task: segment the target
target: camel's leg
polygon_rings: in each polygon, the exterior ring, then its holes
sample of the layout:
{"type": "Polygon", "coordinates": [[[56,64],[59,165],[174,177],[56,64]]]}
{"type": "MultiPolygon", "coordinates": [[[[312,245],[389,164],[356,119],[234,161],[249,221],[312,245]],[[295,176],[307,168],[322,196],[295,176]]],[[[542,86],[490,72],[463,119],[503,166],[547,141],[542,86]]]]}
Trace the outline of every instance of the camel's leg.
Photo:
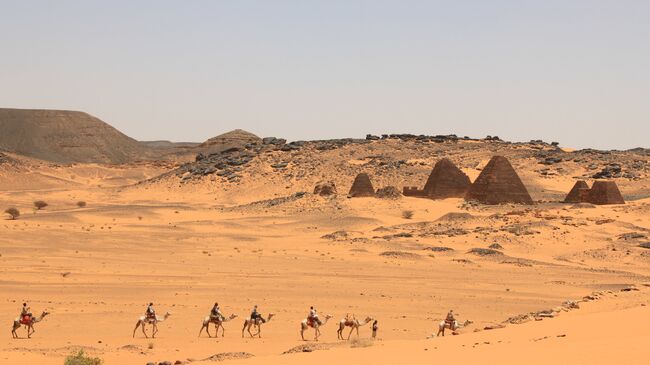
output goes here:
{"type": "MultiPolygon", "coordinates": [[[[220,323],[220,327],[222,330],[222,338],[226,337],[225,336],[225,328],[222,323],[221,325],[220,323]]],[[[217,335],[218,333],[218,328],[217,330],[217,335]]]]}
{"type": "Polygon", "coordinates": [[[316,327],[315,330],[315,341],[318,341],[319,335],[320,337],[320,332],[319,327],[316,327]]]}
{"type": "Polygon", "coordinates": [[[155,338],[155,336],[158,331],[157,327],[157,323],[155,321],[152,325],[153,328],[152,333],[152,338],[155,338]]]}
{"type": "Polygon", "coordinates": [[[352,327],[348,335],[347,340],[349,340],[353,331],[354,331],[354,327],[352,327]]]}
{"type": "Polygon", "coordinates": [[[211,336],[209,332],[209,324],[207,325],[204,323],[203,323],[198,335],[198,337],[200,337],[202,332],[205,327],[206,330],[206,332],[210,338],[211,336]]]}
{"type": "Polygon", "coordinates": [[[257,331],[256,336],[257,334],[258,338],[261,338],[261,325],[257,325],[257,331]]]}
{"type": "Polygon", "coordinates": [[[345,326],[340,324],[339,325],[339,329],[337,331],[337,339],[343,340],[342,332],[345,326]]]}
{"type": "Polygon", "coordinates": [[[147,337],[148,339],[148,336],[146,332],[145,327],[146,323],[144,321],[141,326],[142,331],[146,339],[147,337]]]}
{"type": "Polygon", "coordinates": [[[30,338],[31,338],[31,336],[35,331],[34,327],[32,326],[34,325],[28,325],[27,328],[27,337],[30,338]]]}
{"type": "Polygon", "coordinates": [[[359,335],[359,326],[357,326],[356,329],[357,338],[361,337],[359,335]]]}
{"type": "Polygon", "coordinates": [[[244,336],[244,332],[246,328],[247,324],[247,320],[246,322],[245,320],[244,325],[242,329],[242,339],[244,336]]]}
{"type": "Polygon", "coordinates": [[[300,332],[302,340],[305,341],[304,334],[305,328],[301,323],[301,332],[300,332]]]}
{"type": "Polygon", "coordinates": [[[138,328],[141,324],[141,322],[139,321],[137,321],[135,327],[133,331],[133,338],[135,337],[135,333],[138,328]]]}

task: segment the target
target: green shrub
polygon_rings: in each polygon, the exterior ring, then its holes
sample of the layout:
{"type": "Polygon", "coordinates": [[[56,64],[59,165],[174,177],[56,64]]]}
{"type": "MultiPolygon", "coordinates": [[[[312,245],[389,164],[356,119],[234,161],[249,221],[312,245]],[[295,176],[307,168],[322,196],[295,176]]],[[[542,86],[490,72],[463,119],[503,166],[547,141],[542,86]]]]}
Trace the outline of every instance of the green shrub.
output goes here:
{"type": "Polygon", "coordinates": [[[76,354],[72,354],[66,357],[64,365],[100,365],[104,362],[99,358],[93,358],[86,355],[83,350],[79,350],[76,354]]]}

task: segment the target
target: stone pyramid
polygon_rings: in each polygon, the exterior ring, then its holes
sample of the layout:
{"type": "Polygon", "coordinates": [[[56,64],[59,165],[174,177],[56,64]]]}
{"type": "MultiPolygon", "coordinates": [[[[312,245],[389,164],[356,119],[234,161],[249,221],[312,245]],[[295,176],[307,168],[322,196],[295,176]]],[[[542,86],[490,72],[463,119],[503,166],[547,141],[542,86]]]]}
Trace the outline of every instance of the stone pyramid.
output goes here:
{"type": "Polygon", "coordinates": [[[526,188],[510,163],[504,156],[494,156],[488,163],[480,174],[471,186],[466,196],[466,200],[474,200],[484,204],[518,203],[519,204],[534,204],[526,188]]]}
{"type": "Polygon", "coordinates": [[[436,163],[425,185],[423,190],[426,196],[431,198],[440,199],[455,197],[461,198],[465,196],[471,185],[469,177],[464,173],[449,159],[444,158],[436,163]]]}
{"type": "Polygon", "coordinates": [[[375,191],[373,187],[368,174],[364,173],[361,173],[356,176],[348,195],[350,197],[375,197],[375,191]]]}
{"type": "Polygon", "coordinates": [[[590,188],[586,182],[582,180],[578,180],[567,195],[564,200],[565,203],[577,203],[586,202],[588,193],[590,188]]]}
{"type": "Polygon", "coordinates": [[[615,182],[613,181],[595,181],[592,187],[587,195],[587,199],[589,203],[601,205],[610,204],[625,204],[624,198],[622,196],[615,182]]]}

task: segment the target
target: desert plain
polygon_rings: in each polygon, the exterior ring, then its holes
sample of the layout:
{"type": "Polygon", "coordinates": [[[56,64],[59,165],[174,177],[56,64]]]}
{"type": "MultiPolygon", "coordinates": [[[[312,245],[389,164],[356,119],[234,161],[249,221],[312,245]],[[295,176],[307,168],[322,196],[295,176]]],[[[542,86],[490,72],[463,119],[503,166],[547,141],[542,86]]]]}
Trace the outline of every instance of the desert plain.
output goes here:
{"type": "Polygon", "coordinates": [[[493,139],[393,137],[293,143],[268,139],[233,147],[233,140],[217,151],[193,153],[194,145],[146,159],[125,161],[55,162],[11,151],[3,152],[0,167],[0,207],[17,207],[22,214],[15,220],[6,215],[0,222],[0,315],[7,326],[0,342],[0,364],[63,364],[65,357],[80,349],[108,364],[186,363],[197,364],[226,363],[243,364],[429,364],[439,362],[455,364],[575,364],[648,363],[650,334],[650,152],[644,149],[624,151],[569,150],[546,142],[514,143],[493,139]],[[368,172],[375,189],[387,186],[422,186],[436,161],[448,157],[474,181],[493,154],[508,157],[536,204],[483,205],[460,198],[430,199],[404,196],[347,198],[355,174],[368,172]],[[627,203],[611,205],[569,204],[560,202],[578,179],[592,180],[599,173],[618,185],[627,203]],[[238,317],[225,323],[225,337],[198,336],[201,322],[217,300],[224,314],[238,317]],[[377,339],[371,339],[371,322],[348,340],[337,340],[338,322],[348,313],[378,321],[377,339]],[[48,311],[29,340],[23,327],[18,330],[19,339],[12,339],[9,327],[26,301],[36,315],[48,311]],[[170,313],[153,340],[132,329],[150,301],[159,314],[170,313]],[[242,324],[254,305],[274,317],[261,327],[261,338],[242,337],[242,324]],[[322,317],[332,315],[317,343],[311,328],[300,339],[300,324],[313,305],[322,317]],[[465,328],[436,337],[438,325],[451,308],[465,328]],[[338,193],[325,196],[312,193],[318,182],[332,182],[338,193]],[[49,205],[39,211],[32,204],[40,199],[49,205]]]}

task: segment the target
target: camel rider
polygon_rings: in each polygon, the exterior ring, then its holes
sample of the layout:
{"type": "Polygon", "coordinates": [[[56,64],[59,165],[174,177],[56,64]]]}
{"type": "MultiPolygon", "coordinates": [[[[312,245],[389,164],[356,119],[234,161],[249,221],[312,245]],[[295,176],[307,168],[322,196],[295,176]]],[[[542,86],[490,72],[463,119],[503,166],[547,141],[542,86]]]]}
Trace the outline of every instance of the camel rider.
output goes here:
{"type": "Polygon", "coordinates": [[[453,310],[450,310],[448,313],[446,318],[445,321],[450,327],[451,328],[456,320],[455,319],[453,312],[453,310]]]}
{"type": "Polygon", "coordinates": [[[31,320],[32,316],[32,314],[30,308],[27,304],[28,303],[23,303],[22,309],[21,310],[21,314],[20,316],[21,320],[27,320],[25,321],[31,320]]]}
{"type": "Polygon", "coordinates": [[[251,320],[255,321],[256,320],[258,319],[263,323],[267,322],[265,320],[259,312],[257,311],[258,307],[259,306],[255,305],[251,313],[251,320]]]}
{"type": "Polygon", "coordinates": [[[218,302],[215,302],[210,314],[211,319],[215,320],[220,319],[220,320],[224,320],[224,317],[220,311],[220,308],[218,302]]]}
{"type": "Polygon", "coordinates": [[[145,316],[149,319],[155,319],[156,317],[155,310],[153,307],[153,302],[151,302],[147,307],[145,314],[145,316]]]}
{"type": "Polygon", "coordinates": [[[323,324],[322,323],[318,317],[317,311],[315,310],[313,306],[311,306],[308,318],[308,321],[312,323],[317,323],[319,326],[323,324]]]}
{"type": "Polygon", "coordinates": [[[347,325],[351,325],[356,319],[354,315],[355,314],[347,313],[345,318],[345,322],[347,325]]]}

